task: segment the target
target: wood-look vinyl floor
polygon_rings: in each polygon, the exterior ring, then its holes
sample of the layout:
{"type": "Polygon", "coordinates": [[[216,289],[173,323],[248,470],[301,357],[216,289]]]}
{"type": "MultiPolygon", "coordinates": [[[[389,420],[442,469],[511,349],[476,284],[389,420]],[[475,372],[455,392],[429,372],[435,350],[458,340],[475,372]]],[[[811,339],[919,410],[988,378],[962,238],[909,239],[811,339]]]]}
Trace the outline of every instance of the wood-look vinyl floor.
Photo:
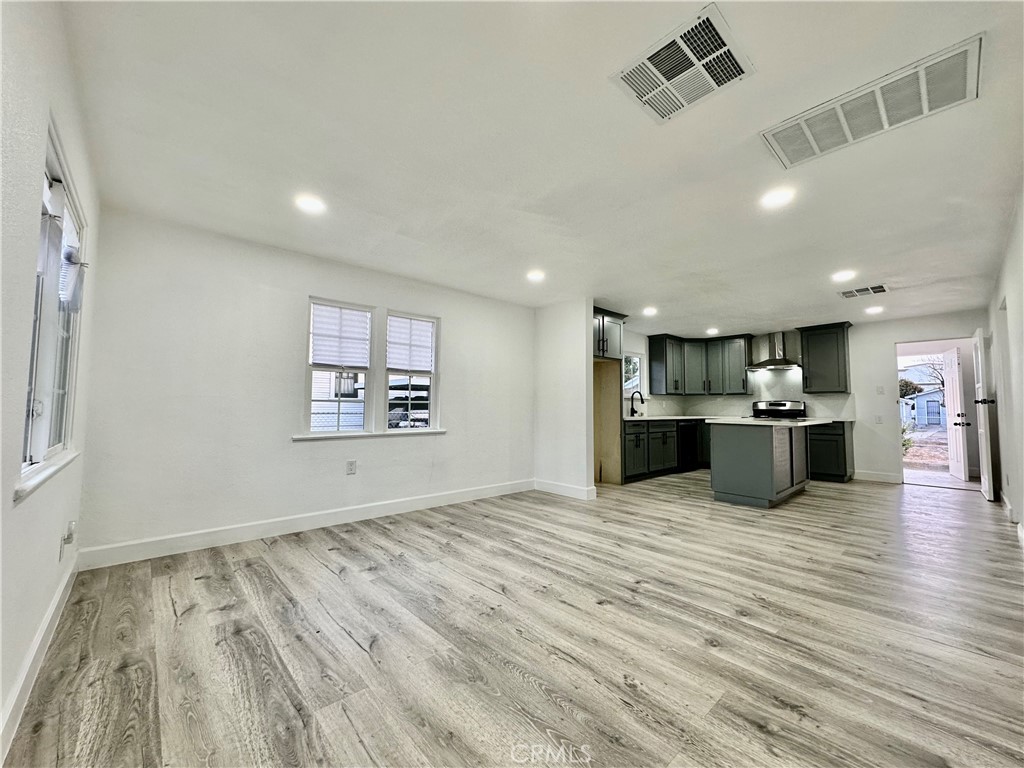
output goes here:
{"type": "Polygon", "coordinates": [[[806,493],[771,511],[713,503],[706,471],[600,489],[597,502],[576,502],[536,491],[80,573],[7,758],[7,766],[478,766],[531,765],[655,766],[1020,766],[1024,760],[1024,691],[1021,552],[1000,508],[973,494],[911,486],[813,483],[806,493]]]}

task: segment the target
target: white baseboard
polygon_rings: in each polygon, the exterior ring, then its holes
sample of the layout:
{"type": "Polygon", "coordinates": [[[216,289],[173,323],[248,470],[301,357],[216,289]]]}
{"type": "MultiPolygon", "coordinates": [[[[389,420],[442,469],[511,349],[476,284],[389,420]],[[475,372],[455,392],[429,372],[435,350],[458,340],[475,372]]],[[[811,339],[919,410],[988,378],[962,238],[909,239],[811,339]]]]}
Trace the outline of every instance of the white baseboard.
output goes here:
{"type": "Polygon", "coordinates": [[[373,503],[185,533],[137,540],[102,546],[81,548],[78,554],[78,564],[80,571],[247,541],[423,509],[535,489],[534,480],[519,481],[373,503]]]}
{"type": "Polygon", "coordinates": [[[1018,517],[1009,500],[1004,493],[1000,492],[1000,499],[1006,513],[1008,520],[1012,523],[1020,523],[1021,521],[1019,517],[1018,517]]]}
{"type": "Polygon", "coordinates": [[[0,762],[5,759],[24,711],[25,706],[48,647],[71,590],[78,569],[76,559],[72,558],[69,567],[64,575],[61,587],[54,596],[38,629],[27,654],[17,674],[17,679],[3,706],[0,746],[0,762]]]}
{"type": "Polygon", "coordinates": [[[876,472],[859,470],[855,470],[854,475],[854,479],[867,481],[896,484],[900,484],[904,481],[901,473],[876,472]]]}
{"type": "Polygon", "coordinates": [[[541,480],[535,480],[535,486],[536,490],[547,492],[576,499],[585,500],[593,500],[597,498],[597,493],[596,486],[583,487],[541,480]]]}

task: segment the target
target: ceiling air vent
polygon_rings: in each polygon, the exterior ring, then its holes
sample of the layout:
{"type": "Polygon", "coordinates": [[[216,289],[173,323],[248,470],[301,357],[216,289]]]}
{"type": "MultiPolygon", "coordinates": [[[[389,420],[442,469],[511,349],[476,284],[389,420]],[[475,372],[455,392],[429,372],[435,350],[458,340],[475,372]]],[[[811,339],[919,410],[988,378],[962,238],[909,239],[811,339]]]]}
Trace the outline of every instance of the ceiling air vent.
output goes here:
{"type": "Polygon", "coordinates": [[[731,33],[714,4],[703,9],[697,18],[677,28],[610,77],[618,87],[633,99],[658,123],[665,123],[695,103],[732,83],[739,81],[754,71],[750,61],[736,49],[731,33]]]}
{"type": "Polygon", "coordinates": [[[977,98],[979,89],[979,68],[982,34],[961,43],[787,120],[764,132],[763,137],[785,168],[789,168],[806,161],[951,107],[977,98]]]}
{"type": "Polygon", "coordinates": [[[872,286],[848,290],[844,290],[839,292],[843,298],[856,298],[889,292],[885,285],[875,285],[872,286]]]}

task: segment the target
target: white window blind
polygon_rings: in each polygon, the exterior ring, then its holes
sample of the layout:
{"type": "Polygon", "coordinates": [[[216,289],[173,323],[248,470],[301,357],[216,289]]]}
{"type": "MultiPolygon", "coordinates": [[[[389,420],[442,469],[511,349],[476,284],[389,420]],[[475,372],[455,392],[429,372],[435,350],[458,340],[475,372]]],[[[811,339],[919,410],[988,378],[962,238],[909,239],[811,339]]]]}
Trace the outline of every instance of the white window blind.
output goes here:
{"type": "Polygon", "coordinates": [[[311,314],[310,349],[310,364],[344,368],[368,368],[370,356],[370,334],[371,312],[363,310],[313,303],[311,314]]]}
{"type": "Polygon", "coordinates": [[[435,325],[434,321],[389,315],[387,329],[387,366],[389,370],[403,371],[434,372],[434,337],[435,325]]]}

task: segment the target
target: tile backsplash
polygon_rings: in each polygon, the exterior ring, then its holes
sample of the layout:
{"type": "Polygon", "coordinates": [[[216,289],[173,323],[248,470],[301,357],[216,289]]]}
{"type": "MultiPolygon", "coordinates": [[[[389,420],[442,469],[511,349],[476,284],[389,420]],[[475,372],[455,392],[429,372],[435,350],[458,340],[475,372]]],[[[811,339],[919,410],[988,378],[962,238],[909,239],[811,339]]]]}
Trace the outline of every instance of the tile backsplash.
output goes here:
{"type": "MultiPolygon", "coordinates": [[[[806,394],[802,392],[802,372],[800,368],[787,371],[759,371],[750,373],[749,387],[752,394],[744,396],[737,395],[723,396],[648,396],[646,404],[640,407],[643,414],[650,416],[745,416],[750,414],[752,402],[756,400],[801,400],[806,402],[808,415],[813,417],[832,418],[838,420],[856,420],[855,397],[851,394],[834,394],[822,395],[806,394]]],[[[629,405],[627,400],[624,407],[624,413],[628,413],[629,405]]]]}

